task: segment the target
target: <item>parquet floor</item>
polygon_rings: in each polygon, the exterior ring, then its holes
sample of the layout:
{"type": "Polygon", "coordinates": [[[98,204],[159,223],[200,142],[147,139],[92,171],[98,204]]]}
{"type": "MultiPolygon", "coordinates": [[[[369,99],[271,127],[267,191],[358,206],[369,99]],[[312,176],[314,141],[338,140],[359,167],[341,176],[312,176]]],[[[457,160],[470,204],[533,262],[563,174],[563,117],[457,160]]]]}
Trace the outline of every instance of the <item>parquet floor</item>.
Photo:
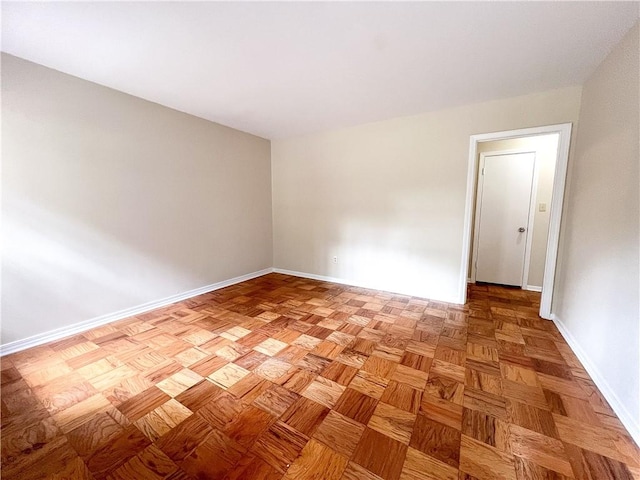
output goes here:
{"type": "Polygon", "coordinates": [[[625,479],[640,478],[639,451],[552,323],[538,318],[538,294],[490,286],[471,287],[468,305],[460,306],[280,275],[272,274],[2,359],[2,479],[207,479],[322,480],[625,479]]]}

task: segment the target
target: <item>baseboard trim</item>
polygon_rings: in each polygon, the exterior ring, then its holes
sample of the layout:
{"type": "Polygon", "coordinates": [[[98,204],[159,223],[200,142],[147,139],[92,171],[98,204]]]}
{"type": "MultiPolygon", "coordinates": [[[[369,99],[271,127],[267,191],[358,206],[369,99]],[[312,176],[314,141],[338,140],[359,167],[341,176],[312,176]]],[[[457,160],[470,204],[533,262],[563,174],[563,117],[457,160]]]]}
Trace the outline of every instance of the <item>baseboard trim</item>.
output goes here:
{"type": "Polygon", "coordinates": [[[558,316],[552,313],[552,320],[572,350],[578,358],[596,385],[619,418],[638,446],[640,446],[640,424],[638,419],[636,419],[631,415],[595,365],[590,360],[588,356],[558,316]]]}
{"type": "Polygon", "coordinates": [[[526,286],[522,288],[529,291],[538,292],[542,292],[542,286],[538,286],[526,285],[526,286]]]}
{"type": "Polygon", "coordinates": [[[288,270],[286,269],[274,268],[273,272],[292,276],[328,282],[351,286],[362,288],[374,289],[373,287],[364,285],[357,282],[348,281],[340,278],[321,275],[297,271],[288,270]]]}
{"type": "Polygon", "coordinates": [[[273,268],[267,268],[219,282],[194,289],[133,307],[97,317],[19,340],[0,345],[0,357],[6,355],[54,341],[73,335],[119,320],[143,313],[202,294],[220,289],[265,275],[273,272],[273,268]]]}
{"type": "Polygon", "coordinates": [[[384,291],[385,292],[408,296],[412,296],[420,298],[428,298],[435,301],[457,304],[457,302],[452,299],[440,299],[433,297],[427,297],[421,294],[395,290],[378,285],[369,284],[362,282],[354,281],[340,278],[314,274],[310,273],[277,268],[273,268],[273,272],[292,276],[316,280],[334,283],[361,288],[384,291]]]}

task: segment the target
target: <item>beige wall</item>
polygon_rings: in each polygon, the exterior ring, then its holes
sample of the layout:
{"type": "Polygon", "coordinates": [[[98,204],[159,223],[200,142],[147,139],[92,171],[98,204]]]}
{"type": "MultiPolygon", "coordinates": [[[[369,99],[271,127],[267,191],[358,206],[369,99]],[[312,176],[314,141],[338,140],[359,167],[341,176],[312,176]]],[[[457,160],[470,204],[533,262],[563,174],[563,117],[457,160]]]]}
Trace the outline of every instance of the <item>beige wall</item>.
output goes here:
{"type": "Polygon", "coordinates": [[[564,256],[559,272],[554,308],[559,321],[573,339],[573,348],[580,353],[601,388],[617,409],[617,413],[640,443],[640,401],[639,228],[640,99],[639,94],[639,28],[637,24],[598,68],[584,86],[575,154],[569,173],[569,186],[561,247],[564,256]]]}
{"type": "Polygon", "coordinates": [[[576,121],[578,116],[581,87],[563,89],[369,124],[352,128],[272,142],[274,245],[274,267],[331,277],[372,287],[413,294],[446,301],[458,301],[462,255],[462,243],[470,134],[475,134],[576,121]],[[332,256],[338,256],[338,263],[332,263],[332,256]]]}
{"type": "Polygon", "coordinates": [[[270,142],[3,54],[2,59],[2,214],[3,218],[2,337],[3,344],[263,269],[272,266],[270,142]]]}
{"type": "Polygon", "coordinates": [[[547,241],[549,228],[550,211],[559,135],[554,134],[478,143],[478,161],[481,153],[505,151],[505,150],[535,152],[536,156],[536,164],[535,168],[537,172],[536,198],[531,247],[529,271],[527,285],[534,287],[542,287],[546,254],[547,241]],[[538,207],[541,204],[546,204],[546,211],[542,213],[538,207]]]}

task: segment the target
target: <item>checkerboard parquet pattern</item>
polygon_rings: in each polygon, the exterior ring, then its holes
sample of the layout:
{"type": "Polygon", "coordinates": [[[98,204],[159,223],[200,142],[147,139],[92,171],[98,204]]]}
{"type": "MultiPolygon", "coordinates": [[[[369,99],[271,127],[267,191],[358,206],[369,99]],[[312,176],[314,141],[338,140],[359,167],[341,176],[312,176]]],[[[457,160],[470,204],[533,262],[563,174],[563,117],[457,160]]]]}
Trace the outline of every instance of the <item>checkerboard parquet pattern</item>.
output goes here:
{"type": "Polygon", "coordinates": [[[467,305],[461,306],[275,274],[271,274],[2,359],[2,477],[6,479],[211,479],[320,480],[627,479],[640,479],[640,457],[638,449],[552,323],[537,317],[539,294],[492,286],[471,286],[467,305]]]}

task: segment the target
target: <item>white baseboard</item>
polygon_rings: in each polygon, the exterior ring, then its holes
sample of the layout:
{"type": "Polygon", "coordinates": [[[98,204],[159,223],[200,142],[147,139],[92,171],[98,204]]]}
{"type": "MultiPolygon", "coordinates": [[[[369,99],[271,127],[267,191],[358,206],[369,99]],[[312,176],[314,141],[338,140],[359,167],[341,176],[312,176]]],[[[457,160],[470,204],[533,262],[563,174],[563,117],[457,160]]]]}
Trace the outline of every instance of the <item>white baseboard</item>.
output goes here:
{"type": "Polygon", "coordinates": [[[274,272],[272,268],[262,270],[243,275],[160,299],[130,308],[97,317],[19,340],[0,345],[0,356],[6,355],[54,341],[73,335],[119,320],[144,313],[158,308],[196,296],[230,286],[245,281],[274,272]]]}
{"type": "Polygon", "coordinates": [[[402,291],[375,284],[350,280],[341,278],[321,275],[278,268],[274,268],[273,272],[304,278],[340,284],[350,286],[393,293],[400,295],[412,296],[422,298],[427,298],[436,301],[448,303],[456,303],[455,299],[441,299],[433,297],[429,297],[415,292],[402,291]]]}
{"type": "Polygon", "coordinates": [[[542,292],[542,286],[537,286],[527,285],[522,288],[525,290],[537,292],[542,292]]]}
{"type": "Polygon", "coordinates": [[[632,437],[636,444],[640,446],[640,421],[631,415],[598,369],[591,361],[586,353],[579,344],[557,315],[552,313],[551,318],[570,347],[582,364],[587,372],[590,376],[609,404],[632,437]]]}
{"type": "Polygon", "coordinates": [[[340,278],[320,275],[309,273],[289,270],[285,269],[275,268],[274,267],[273,272],[287,275],[310,279],[334,283],[351,286],[363,288],[373,288],[373,287],[362,284],[355,282],[345,280],[340,278]]]}

